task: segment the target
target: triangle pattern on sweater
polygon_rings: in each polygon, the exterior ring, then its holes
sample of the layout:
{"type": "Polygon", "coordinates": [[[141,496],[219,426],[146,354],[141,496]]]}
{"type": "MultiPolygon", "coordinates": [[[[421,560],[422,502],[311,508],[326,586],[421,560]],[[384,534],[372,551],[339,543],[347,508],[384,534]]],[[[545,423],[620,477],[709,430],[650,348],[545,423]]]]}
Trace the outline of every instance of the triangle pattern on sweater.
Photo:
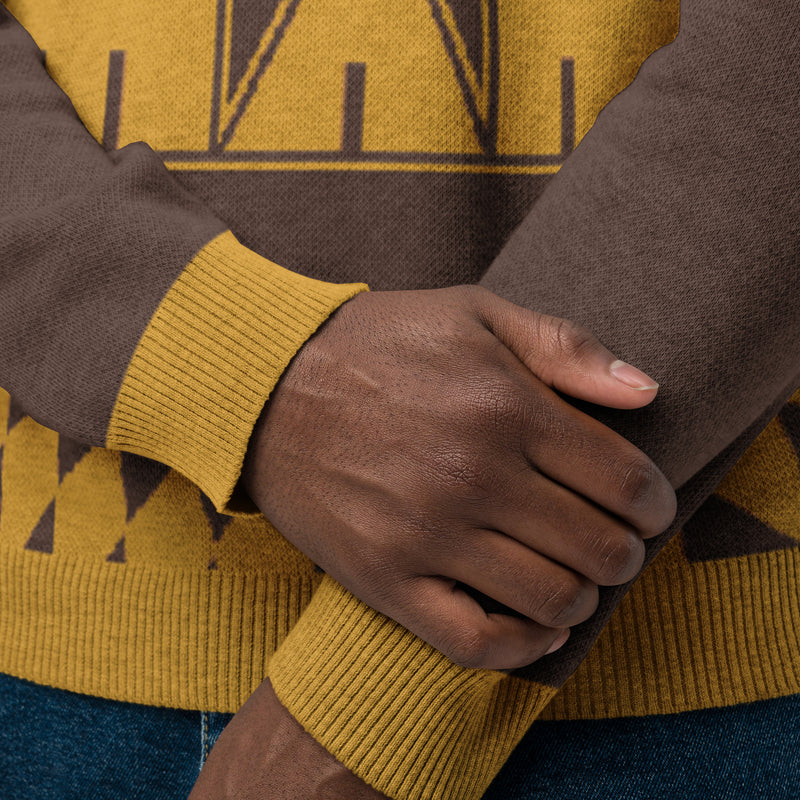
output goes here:
{"type": "Polygon", "coordinates": [[[26,415],[21,406],[12,399],[9,404],[8,414],[7,429],[10,432],[26,415]]]}
{"type": "Polygon", "coordinates": [[[54,543],[55,513],[55,499],[50,502],[37,523],[25,545],[25,549],[38,552],[52,554],[54,543]]]}
{"type": "Polygon", "coordinates": [[[731,558],[796,547],[798,543],[792,538],[781,533],[734,504],[713,494],[684,526],[681,534],[684,552],[688,561],[697,562],[731,558]]]}
{"type": "Polygon", "coordinates": [[[281,0],[234,0],[231,19],[229,69],[227,92],[227,101],[231,101],[242,79],[246,73],[265,33],[275,20],[276,12],[282,4],[281,0]]]}
{"type": "Polygon", "coordinates": [[[213,541],[217,542],[221,539],[226,528],[233,518],[229,515],[221,514],[217,512],[212,502],[205,494],[201,492],[200,497],[202,507],[211,527],[213,541]]]}
{"type": "Polygon", "coordinates": [[[170,468],[159,462],[126,452],[121,452],[120,472],[127,505],[127,521],[130,522],[138,511],[158,488],[170,472],[170,468]]]}
{"type": "Polygon", "coordinates": [[[779,414],[778,418],[782,425],[785,433],[795,450],[800,460],[800,405],[790,402],[785,405],[779,414]]]}
{"type": "Polygon", "coordinates": [[[77,442],[62,435],[58,441],[58,467],[59,485],[63,481],[67,474],[71,472],[82,458],[90,451],[90,447],[77,442]]]}
{"type": "Polygon", "coordinates": [[[122,536],[116,544],[113,550],[106,558],[106,562],[113,563],[126,563],[125,536],[122,536]]]}
{"type": "Polygon", "coordinates": [[[455,22],[459,34],[464,44],[467,57],[474,71],[478,83],[483,83],[484,50],[485,42],[485,29],[483,9],[483,3],[479,4],[459,2],[459,0],[450,0],[446,5],[455,22]]]}

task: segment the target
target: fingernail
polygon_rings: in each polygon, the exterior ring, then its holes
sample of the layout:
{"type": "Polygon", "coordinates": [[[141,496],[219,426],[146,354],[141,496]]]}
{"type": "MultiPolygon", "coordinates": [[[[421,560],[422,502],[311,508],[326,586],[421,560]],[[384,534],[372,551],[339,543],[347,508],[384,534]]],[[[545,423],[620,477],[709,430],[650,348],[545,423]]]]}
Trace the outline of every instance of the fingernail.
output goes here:
{"type": "Polygon", "coordinates": [[[570,634],[570,629],[566,627],[551,645],[549,649],[546,651],[545,655],[549,654],[554,652],[564,645],[568,639],[570,634]]]}
{"type": "Polygon", "coordinates": [[[631,388],[638,390],[648,390],[657,389],[659,384],[647,375],[631,365],[621,360],[617,360],[610,365],[610,370],[616,379],[631,388]]]}

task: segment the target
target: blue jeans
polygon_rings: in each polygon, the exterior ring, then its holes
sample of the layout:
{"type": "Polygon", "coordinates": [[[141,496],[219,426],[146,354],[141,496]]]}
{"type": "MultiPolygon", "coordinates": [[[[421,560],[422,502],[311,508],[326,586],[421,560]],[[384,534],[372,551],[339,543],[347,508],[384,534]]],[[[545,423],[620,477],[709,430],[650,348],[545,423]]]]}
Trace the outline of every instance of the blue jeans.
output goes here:
{"type": "MultiPolygon", "coordinates": [[[[592,721],[538,723],[523,741],[485,795],[485,800],[651,800],[665,798],[672,800],[798,800],[800,796],[800,695],[727,708],[640,718],[592,721]]],[[[98,699],[42,687],[0,674],[0,798],[47,800],[145,798],[152,800],[185,800],[211,747],[231,715],[154,708],[98,699]]]]}
{"type": "Polygon", "coordinates": [[[127,800],[131,799],[166,800],[186,799],[212,746],[232,715],[168,709],[104,700],[40,686],[0,674],[0,799],[36,800],[127,800]]]}
{"type": "Polygon", "coordinates": [[[789,697],[724,708],[636,718],[559,722],[542,721],[533,726],[494,781],[483,800],[677,800],[800,800],[800,694],[789,697]]]}

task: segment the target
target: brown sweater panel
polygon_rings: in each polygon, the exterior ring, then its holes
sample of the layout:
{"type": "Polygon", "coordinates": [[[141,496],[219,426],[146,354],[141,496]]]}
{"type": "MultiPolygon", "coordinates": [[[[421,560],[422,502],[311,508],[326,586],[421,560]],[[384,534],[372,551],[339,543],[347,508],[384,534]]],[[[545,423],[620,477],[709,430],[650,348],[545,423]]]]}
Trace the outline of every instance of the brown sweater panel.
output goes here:
{"type": "Polygon", "coordinates": [[[65,94],[48,76],[40,50],[11,14],[0,4],[0,274],[0,382],[26,413],[45,425],[84,443],[102,446],[118,389],[137,343],[163,295],[198,250],[227,226],[168,174],[160,158],[141,142],[109,153],[86,130],[65,94]]]}
{"type": "MultiPolygon", "coordinates": [[[[611,103],[496,261],[482,282],[518,303],[581,321],[596,331],[613,350],[661,379],[662,394],[652,408],[618,415],[598,408],[590,411],[643,447],[683,489],[680,519],[686,519],[795,387],[798,359],[796,300],[800,297],[796,259],[797,143],[789,139],[798,103],[787,65],[796,54],[797,10],[784,3],[767,12],[754,3],[720,2],[701,8],[687,2],[678,41],[650,58],[631,88],[611,103]],[[735,124],[737,110],[757,106],[760,119],[745,127],[735,124]],[[708,169],[734,161],[737,170],[708,169]]],[[[6,12],[2,11],[0,69],[11,78],[0,91],[0,152],[4,152],[4,181],[0,190],[0,244],[6,269],[0,332],[8,353],[28,352],[25,364],[0,362],[4,384],[33,417],[74,438],[99,444],[125,367],[157,301],[198,248],[225,226],[170,177],[157,157],[141,144],[107,155],[86,132],[63,93],[47,78],[38,49],[6,12]],[[33,233],[42,249],[28,252],[33,233]],[[113,282],[106,277],[109,265],[118,268],[113,282]]],[[[557,685],[574,667],[621,593],[607,591],[603,610],[566,647],[529,674],[557,685]]]]}
{"type": "MultiPolygon", "coordinates": [[[[800,383],[800,266],[798,256],[800,205],[800,142],[795,131],[800,108],[796,66],[800,61],[800,7],[793,3],[717,2],[683,2],[679,37],[647,59],[635,81],[605,108],[590,132],[551,183],[483,278],[483,285],[524,306],[574,320],[592,329],[615,353],[656,377],[662,385],[657,400],[644,410],[620,412],[584,405],[587,411],[645,450],[679,488],[679,513],[669,532],[648,543],[648,563],[704,500],[800,383]]],[[[528,677],[558,685],[576,667],[627,588],[604,589],[599,613],[574,631],[567,647],[523,672],[528,677]]]]}

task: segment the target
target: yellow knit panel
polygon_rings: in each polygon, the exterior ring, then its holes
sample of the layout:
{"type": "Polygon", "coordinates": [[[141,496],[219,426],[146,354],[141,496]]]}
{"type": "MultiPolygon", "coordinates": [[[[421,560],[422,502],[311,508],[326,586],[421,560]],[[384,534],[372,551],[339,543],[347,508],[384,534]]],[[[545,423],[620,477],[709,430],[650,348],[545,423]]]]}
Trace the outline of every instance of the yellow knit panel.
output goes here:
{"type": "Polygon", "coordinates": [[[213,77],[215,3],[201,0],[140,0],[120,3],[107,0],[6,0],[6,4],[46,53],[48,71],[67,94],[90,133],[100,142],[103,132],[109,56],[111,50],[123,50],[126,55],[119,146],[142,139],[155,149],[201,149],[208,145],[210,108],[213,77]]]}
{"type": "Polygon", "coordinates": [[[199,486],[220,508],[227,504],[237,481],[252,429],[273,387],[297,350],[341,303],[367,288],[364,284],[329,284],[289,272],[240,245],[231,232],[225,232],[206,245],[187,266],[162,301],[139,342],[120,389],[107,434],[106,447],[137,453],[175,468],[199,486]]]}
{"type": "Polygon", "coordinates": [[[8,431],[3,448],[2,471],[2,514],[0,518],[0,541],[19,548],[23,547],[40,519],[53,501],[58,485],[58,434],[41,426],[29,417],[24,417],[8,431]],[[29,467],[33,462],[38,466],[35,470],[29,467]]]}
{"type": "Polygon", "coordinates": [[[367,782],[392,797],[412,797],[429,800],[477,800],[556,689],[494,671],[463,669],[392,621],[365,606],[330,578],[325,579],[298,623],[270,664],[270,677],[279,697],[294,715],[328,749],[367,782]]]}
{"type": "Polygon", "coordinates": [[[549,0],[499,3],[501,66],[500,72],[498,150],[502,153],[558,152],[560,148],[558,116],[561,108],[560,61],[570,57],[575,63],[576,105],[575,111],[576,143],[586,134],[602,108],[631,82],[644,59],[655,50],[673,40],[678,31],[679,0],[654,3],[635,0],[582,0],[566,3],[549,0]]]}
{"type": "Polygon", "coordinates": [[[269,659],[301,614],[319,578],[186,569],[181,571],[87,561],[83,558],[28,552],[2,544],[0,554],[0,671],[46,685],[115,700],[187,709],[235,712],[266,675],[269,659]]]}
{"type": "Polygon", "coordinates": [[[797,452],[785,432],[781,421],[777,418],[772,420],[739,460],[714,493],[724,499],[737,505],[781,533],[794,538],[800,543],[800,465],[797,452]]]}
{"type": "MultiPolygon", "coordinates": [[[[488,2],[474,0],[475,10],[484,15],[482,57],[474,62],[458,24],[455,0],[436,1],[453,47],[450,53],[428,0],[304,0],[298,5],[282,0],[249,55],[244,75],[231,75],[233,0],[226,0],[223,17],[219,120],[221,131],[238,115],[237,129],[225,148],[230,151],[337,152],[342,140],[345,65],[364,64],[366,79],[363,114],[363,150],[387,155],[387,161],[359,161],[368,168],[433,170],[553,172],[555,164],[522,167],[472,164],[468,157],[482,153],[469,105],[486,124],[490,118],[490,71],[497,68],[497,155],[558,155],[561,151],[561,65],[565,58],[575,63],[575,143],[585,135],[601,108],[630,82],[646,56],[675,37],[678,23],[679,0],[575,0],[567,4],[546,0],[519,0],[498,4],[496,48],[490,40],[488,2]],[[434,158],[410,164],[390,160],[392,153],[464,154],[464,162],[444,165],[434,158]]],[[[72,100],[87,128],[100,140],[103,129],[109,50],[124,51],[125,61],[118,145],[143,140],[157,150],[203,152],[209,141],[217,25],[214,0],[143,0],[137,3],[112,3],[107,0],[7,0],[9,6],[47,53],[48,69],[72,100]]],[[[299,159],[290,168],[349,168],[345,153],[331,162],[299,159]]],[[[267,159],[270,169],[286,169],[285,159],[267,159]]],[[[197,156],[205,168],[214,158],[197,156]]]]}
{"type": "Polygon", "coordinates": [[[800,549],[789,549],[730,559],[688,564],[677,537],[638,581],[622,603],[584,662],[542,714],[543,719],[582,719],[670,713],[736,704],[800,692],[800,549]]]}
{"type": "Polygon", "coordinates": [[[305,579],[314,571],[312,562],[284,538],[263,516],[257,515],[218,518],[218,529],[214,531],[198,487],[175,471],[165,471],[146,497],[142,496],[132,510],[127,502],[120,452],[99,448],[88,448],[59,480],[58,451],[63,444],[55,433],[25,416],[8,430],[7,419],[8,394],[0,393],[0,407],[0,454],[3,513],[0,517],[0,543],[22,549],[51,505],[53,553],[101,564],[122,547],[126,563],[177,569],[214,567],[220,569],[265,574],[277,573],[305,579]]]}

